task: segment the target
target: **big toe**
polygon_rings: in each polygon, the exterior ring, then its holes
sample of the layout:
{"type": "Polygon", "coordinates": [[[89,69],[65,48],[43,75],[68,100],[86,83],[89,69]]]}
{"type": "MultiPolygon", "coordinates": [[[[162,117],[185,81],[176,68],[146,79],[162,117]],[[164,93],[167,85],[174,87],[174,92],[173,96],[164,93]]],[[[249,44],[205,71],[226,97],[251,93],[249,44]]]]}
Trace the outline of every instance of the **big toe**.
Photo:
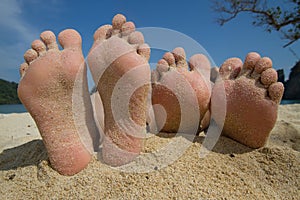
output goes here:
{"type": "Polygon", "coordinates": [[[249,52],[251,53],[248,53],[245,59],[245,61],[243,67],[244,68],[247,70],[251,70],[255,68],[256,63],[260,60],[260,55],[258,53],[254,52],[249,52]]]}
{"type": "Polygon", "coordinates": [[[186,55],[185,51],[182,47],[178,47],[176,48],[172,51],[172,52],[174,56],[176,63],[177,67],[180,67],[188,69],[188,66],[186,60],[186,55]]]}
{"type": "Polygon", "coordinates": [[[111,25],[104,25],[102,26],[95,31],[94,36],[94,41],[101,41],[107,38],[108,37],[109,37],[112,27],[111,25]]]}
{"type": "Polygon", "coordinates": [[[81,38],[80,34],[76,31],[72,29],[67,29],[63,31],[58,35],[59,44],[60,43],[63,48],[81,48],[82,39],[81,38]]]}
{"type": "Polygon", "coordinates": [[[204,77],[208,80],[210,80],[210,62],[206,56],[202,54],[196,54],[191,57],[189,62],[191,70],[194,71],[198,72],[204,77]]]}
{"type": "Polygon", "coordinates": [[[125,25],[126,19],[126,17],[125,16],[121,14],[116,14],[118,15],[115,15],[112,21],[113,30],[114,29],[119,29],[119,31],[122,27],[124,23],[125,25]]]}
{"type": "Polygon", "coordinates": [[[219,71],[220,76],[225,80],[230,79],[235,79],[237,77],[241,70],[243,65],[242,61],[238,58],[230,58],[225,61],[220,68],[219,71]]]}

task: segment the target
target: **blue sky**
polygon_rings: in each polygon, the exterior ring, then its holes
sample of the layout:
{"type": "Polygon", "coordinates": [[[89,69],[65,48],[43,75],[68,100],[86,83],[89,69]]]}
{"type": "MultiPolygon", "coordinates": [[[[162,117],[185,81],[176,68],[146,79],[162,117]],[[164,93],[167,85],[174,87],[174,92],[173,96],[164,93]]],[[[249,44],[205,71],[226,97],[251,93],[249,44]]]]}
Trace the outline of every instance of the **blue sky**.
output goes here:
{"type": "MultiPolygon", "coordinates": [[[[274,68],[279,69],[283,68],[287,77],[292,66],[294,66],[298,59],[290,52],[289,48],[281,48],[287,42],[281,39],[279,33],[275,32],[270,34],[265,32],[263,28],[251,26],[252,19],[250,15],[244,13],[221,28],[215,21],[219,14],[212,11],[212,1],[204,0],[195,0],[179,1],[175,0],[151,1],[132,0],[126,1],[122,0],[82,1],[50,0],[46,1],[32,0],[0,0],[1,4],[0,9],[0,57],[1,61],[0,66],[0,78],[17,82],[19,81],[18,67],[23,61],[23,54],[30,46],[31,41],[39,38],[39,34],[45,30],[51,30],[56,34],[67,28],[74,28],[82,35],[83,41],[83,50],[84,56],[86,56],[92,44],[94,31],[101,25],[110,23],[113,16],[118,13],[124,14],[129,21],[134,21],[137,28],[148,27],[152,27],[165,28],[176,31],[192,39],[202,45],[209,54],[217,66],[221,65],[227,58],[234,57],[244,58],[248,52],[255,51],[259,53],[263,56],[269,56],[273,61],[274,68]]],[[[188,45],[182,44],[182,41],[170,38],[161,38],[161,41],[170,43],[172,47],[182,46],[188,49],[188,45]]],[[[150,62],[156,62],[163,53],[154,49],[150,62]]],[[[300,41],[290,46],[300,57],[300,41]]],[[[145,34],[145,40],[149,39],[149,34],[145,34]]],[[[173,49],[163,49],[171,51],[173,49]]]]}

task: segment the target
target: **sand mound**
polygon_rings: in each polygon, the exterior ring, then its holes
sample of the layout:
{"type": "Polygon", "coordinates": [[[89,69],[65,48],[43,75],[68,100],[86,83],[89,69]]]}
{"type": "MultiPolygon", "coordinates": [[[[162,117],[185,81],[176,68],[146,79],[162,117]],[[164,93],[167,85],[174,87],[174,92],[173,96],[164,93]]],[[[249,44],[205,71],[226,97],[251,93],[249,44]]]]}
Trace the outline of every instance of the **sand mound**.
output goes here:
{"type": "MultiPolygon", "coordinates": [[[[204,139],[203,135],[196,137],[189,147],[180,158],[173,163],[165,167],[151,163],[141,163],[145,166],[151,166],[151,170],[145,173],[134,173],[111,168],[97,160],[96,156],[87,168],[75,176],[69,177],[61,176],[50,167],[47,160],[47,155],[42,142],[35,133],[36,126],[29,126],[33,130],[28,130],[30,135],[25,134],[28,123],[32,123],[28,114],[13,114],[0,117],[1,130],[0,139],[6,138],[7,143],[4,148],[2,141],[0,150],[6,148],[0,155],[0,195],[1,199],[85,199],[181,199],[189,197],[193,199],[299,199],[300,181],[300,155],[299,151],[300,131],[300,105],[291,105],[287,106],[280,106],[278,121],[272,132],[268,145],[262,149],[253,150],[225,137],[221,137],[211,152],[203,158],[198,157],[204,139]],[[19,135],[18,144],[9,135],[19,135]],[[3,120],[10,121],[11,127],[7,127],[8,122],[3,124],[3,120]],[[13,124],[18,118],[22,119],[19,123],[13,124]],[[14,126],[20,126],[19,130],[14,126]],[[38,137],[33,139],[27,137],[38,137]]],[[[180,136],[166,137],[163,133],[146,140],[145,153],[152,153],[154,159],[160,160],[155,155],[156,150],[175,140],[185,143],[187,139],[180,136]]]]}

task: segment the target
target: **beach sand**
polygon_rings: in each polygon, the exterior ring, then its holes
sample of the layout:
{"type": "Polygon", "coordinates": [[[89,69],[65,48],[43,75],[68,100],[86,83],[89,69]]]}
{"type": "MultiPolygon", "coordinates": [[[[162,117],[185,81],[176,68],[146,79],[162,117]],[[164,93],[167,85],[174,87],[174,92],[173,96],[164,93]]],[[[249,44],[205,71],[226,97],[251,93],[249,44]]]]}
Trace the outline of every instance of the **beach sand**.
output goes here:
{"type": "MultiPolygon", "coordinates": [[[[137,173],[111,168],[97,160],[96,156],[86,169],[76,175],[69,177],[60,175],[49,166],[45,149],[35,124],[28,113],[20,114],[0,114],[0,199],[129,199],[182,199],[186,198],[193,199],[300,199],[300,104],[281,105],[279,109],[279,116],[266,147],[254,150],[225,137],[221,137],[211,152],[202,158],[198,156],[204,139],[204,135],[197,136],[180,158],[173,163],[164,167],[155,164],[154,160],[161,162],[162,158],[153,156],[149,161],[151,163],[144,162],[138,169],[151,168],[145,173],[137,173]]],[[[188,144],[187,138],[181,136],[169,137],[164,134],[158,134],[146,139],[144,152],[152,156],[160,149],[173,141],[180,141],[179,144],[188,144]]],[[[174,150],[181,148],[177,145],[174,150]]]]}

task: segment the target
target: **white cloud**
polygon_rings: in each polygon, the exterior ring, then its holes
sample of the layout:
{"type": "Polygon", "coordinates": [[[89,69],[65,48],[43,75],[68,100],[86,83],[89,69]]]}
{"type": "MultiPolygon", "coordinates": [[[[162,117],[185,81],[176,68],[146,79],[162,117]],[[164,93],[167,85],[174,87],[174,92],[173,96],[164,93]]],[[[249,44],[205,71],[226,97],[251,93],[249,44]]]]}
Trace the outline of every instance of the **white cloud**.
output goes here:
{"type": "Polygon", "coordinates": [[[32,40],[36,37],[38,32],[37,31],[34,27],[27,23],[22,16],[22,5],[21,1],[13,0],[2,0],[2,4],[0,8],[0,25],[2,29],[12,33],[17,36],[18,36],[18,38],[25,42],[31,41],[32,40]]]}
{"type": "Polygon", "coordinates": [[[38,8],[44,11],[51,12],[53,6],[57,5],[56,0],[49,0],[45,6],[44,2],[34,0],[1,0],[0,13],[0,57],[1,61],[0,66],[0,78],[8,79],[14,81],[18,81],[18,70],[19,66],[23,61],[23,55],[26,50],[30,47],[30,44],[33,40],[38,38],[40,33],[38,26],[33,24],[25,17],[28,11],[26,9],[33,6],[38,8]],[[16,72],[14,76],[14,71],[16,72]]]}

